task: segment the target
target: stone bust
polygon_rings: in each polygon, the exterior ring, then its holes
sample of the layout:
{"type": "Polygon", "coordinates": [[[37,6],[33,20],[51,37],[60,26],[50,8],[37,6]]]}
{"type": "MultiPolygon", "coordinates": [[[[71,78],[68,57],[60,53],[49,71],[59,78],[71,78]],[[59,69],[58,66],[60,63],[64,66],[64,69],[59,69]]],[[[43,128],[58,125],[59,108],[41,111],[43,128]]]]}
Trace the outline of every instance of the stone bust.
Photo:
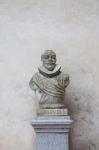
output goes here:
{"type": "Polygon", "coordinates": [[[56,58],[56,53],[52,50],[47,50],[41,55],[42,67],[41,65],[38,69],[38,72],[34,74],[29,83],[30,88],[34,91],[37,97],[39,102],[40,108],[64,108],[64,100],[65,88],[68,86],[69,82],[69,78],[68,74],[64,74],[61,70],[61,66],[57,64],[56,63],[57,59],[56,58]]]}

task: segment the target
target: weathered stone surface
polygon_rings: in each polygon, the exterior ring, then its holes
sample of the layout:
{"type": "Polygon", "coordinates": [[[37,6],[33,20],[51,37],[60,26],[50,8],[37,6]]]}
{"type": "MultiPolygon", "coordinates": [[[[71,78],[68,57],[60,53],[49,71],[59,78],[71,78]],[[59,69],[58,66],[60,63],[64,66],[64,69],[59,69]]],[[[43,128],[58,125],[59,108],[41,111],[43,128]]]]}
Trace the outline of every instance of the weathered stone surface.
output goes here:
{"type": "Polygon", "coordinates": [[[46,149],[49,150],[57,150],[55,149],[59,150],[61,149],[62,150],[69,150],[69,148],[68,143],[69,145],[68,138],[68,134],[66,133],[37,133],[37,144],[36,149],[39,150],[43,150],[41,149],[46,150],[46,149]]]}
{"type": "Polygon", "coordinates": [[[35,114],[37,103],[32,92],[31,91],[28,86],[28,83],[31,77],[36,71],[37,68],[40,63],[40,56],[42,52],[46,49],[54,49],[57,54],[58,62],[62,67],[64,71],[69,73],[71,82],[66,92],[66,104],[69,109],[69,113],[73,116],[74,122],[74,130],[72,134],[73,138],[74,148],[76,150],[99,150],[99,68],[99,0],[30,0],[0,0],[0,150],[34,150],[34,141],[35,137],[33,133],[33,129],[30,125],[30,121],[35,114]]]}
{"type": "Polygon", "coordinates": [[[46,116],[53,115],[51,116],[56,115],[60,116],[59,115],[61,116],[68,115],[68,111],[65,107],[64,109],[40,109],[37,111],[37,115],[41,115],[42,117],[42,115],[46,116]]]}
{"type": "Polygon", "coordinates": [[[53,50],[45,50],[41,56],[42,64],[42,65],[38,70],[32,77],[29,83],[30,88],[32,89],[39,102],[40,109],[41,107],[42,109],[49,108],[63,108],[65,107],[64,102],[65,90],[69,83],[69,75],[65,74],[61,71],[61,69],[60,65],[56,64],[57,59],[56,54],[53,50]]]}

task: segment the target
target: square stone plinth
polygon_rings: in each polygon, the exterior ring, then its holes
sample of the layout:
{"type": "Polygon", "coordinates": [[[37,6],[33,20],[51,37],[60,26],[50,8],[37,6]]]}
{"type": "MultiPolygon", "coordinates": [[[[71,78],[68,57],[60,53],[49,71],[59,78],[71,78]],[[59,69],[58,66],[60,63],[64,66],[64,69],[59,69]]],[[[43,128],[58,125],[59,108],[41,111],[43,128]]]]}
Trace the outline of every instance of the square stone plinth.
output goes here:
{"type": "Polygon", "coordinates": [[[32,124],[35,130],[36,134],[36,150],[69,150],[69,132],[72,122],[72,121],[69,116],[36,116],[38,117],[34,118],[33,117],[32,124]]]}

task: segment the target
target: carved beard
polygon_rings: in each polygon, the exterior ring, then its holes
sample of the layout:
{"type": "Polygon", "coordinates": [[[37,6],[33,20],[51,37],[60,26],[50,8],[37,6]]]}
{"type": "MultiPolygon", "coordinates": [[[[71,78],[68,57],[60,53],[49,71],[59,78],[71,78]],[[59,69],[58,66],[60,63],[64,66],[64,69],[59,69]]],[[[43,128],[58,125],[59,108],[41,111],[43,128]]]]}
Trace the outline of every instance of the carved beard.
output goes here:
{"type": "Polygon", "coordinates": [[[43,64],[46,69],[50,71],[54,70],[55,66],[56,66],[56,64],[50,63],[45,63],[47,64],[43,64]]]}

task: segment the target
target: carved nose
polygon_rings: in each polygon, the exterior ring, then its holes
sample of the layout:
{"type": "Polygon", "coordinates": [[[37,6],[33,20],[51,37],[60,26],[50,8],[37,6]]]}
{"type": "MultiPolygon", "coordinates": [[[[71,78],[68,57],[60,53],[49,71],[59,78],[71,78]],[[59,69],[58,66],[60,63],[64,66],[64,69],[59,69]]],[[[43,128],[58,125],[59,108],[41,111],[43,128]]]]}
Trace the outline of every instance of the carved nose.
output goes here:
{"type": "Polygon", "coordinates": [[[50,56],[49,59],[50,60],[52,60],[50,56]]]}

